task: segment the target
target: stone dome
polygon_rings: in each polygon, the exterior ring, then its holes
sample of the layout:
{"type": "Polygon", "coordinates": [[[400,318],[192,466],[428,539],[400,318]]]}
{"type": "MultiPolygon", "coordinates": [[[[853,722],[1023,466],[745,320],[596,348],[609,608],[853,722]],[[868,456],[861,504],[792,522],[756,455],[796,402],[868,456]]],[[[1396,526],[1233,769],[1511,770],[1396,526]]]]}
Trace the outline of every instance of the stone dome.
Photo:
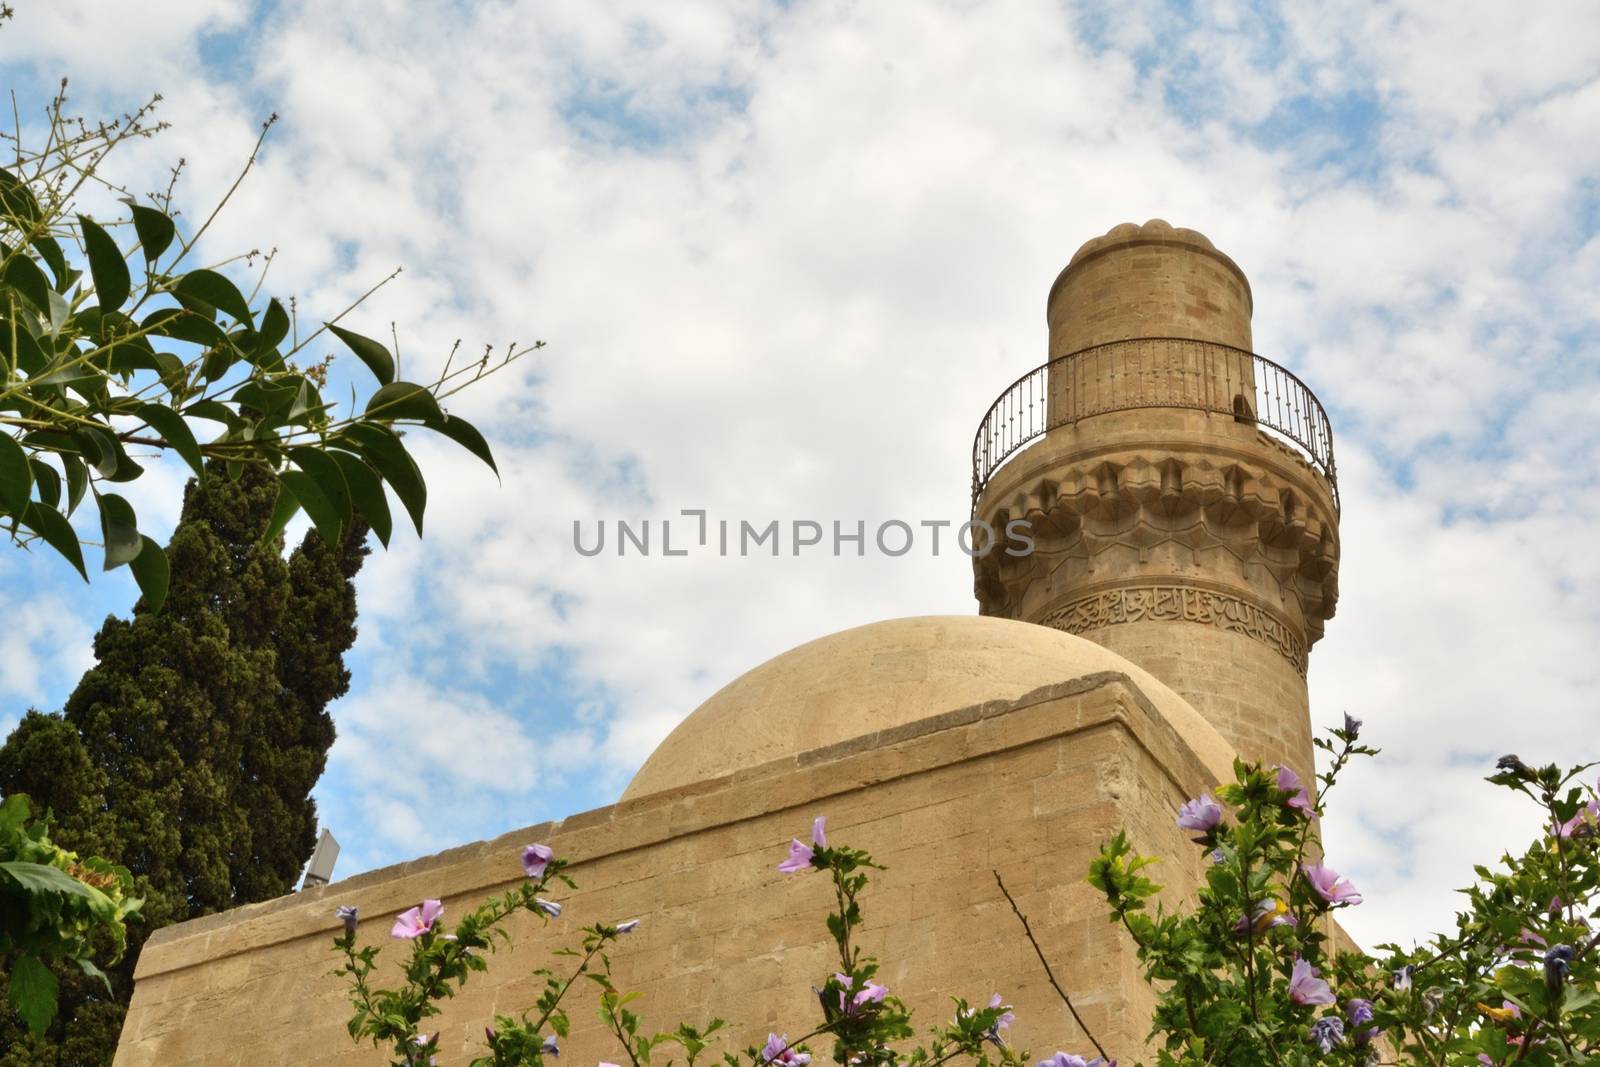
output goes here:
{"type": "Polygon", "coordinates": [[[624,800],[681,787],[987,701],[1018,699],[1035,690],[1102,672],[1126,674],[1214,774],[1231,777],[1232,748],[1186,701],[1143,669],[1090,640],[1036,624],[983,616],[929,616],[877,622],[826,636],[789,650],[733,680],[694,711],[658,746],[622,795],[624,800]]]}

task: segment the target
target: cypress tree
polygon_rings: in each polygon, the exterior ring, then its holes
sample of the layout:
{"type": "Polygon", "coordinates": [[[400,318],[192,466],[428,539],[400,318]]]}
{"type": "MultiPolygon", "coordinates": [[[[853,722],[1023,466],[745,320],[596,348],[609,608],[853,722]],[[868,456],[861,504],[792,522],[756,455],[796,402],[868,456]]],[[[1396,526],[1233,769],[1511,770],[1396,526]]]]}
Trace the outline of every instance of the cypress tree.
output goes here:
{"type": "Polygon", "coordinates": [[[324,768],[335,730],[325,706],[349,688],[342,655],[356,639],[354,579],[366,554],[364,526],[357,525],[335,549],[313,532],[285,559],[282,542],[259,546],[273,509],[277,485],[270,473],[249,467],[232,480],[220,466],[187,487],[181,520],[168,547],[172,578],[163,610],[153,615],[141,599],[128,619],[108,617],[94,640],[95,662],[57,715],[30,712],[0,749],[0,793],[27,792],[38,810],[50,808],[52,839],[79,852],[103,855],[130,868],[145,903],[142,921],[130,925],[128,954],[112,972],[113,996],[81,974],[62,972],[61,1010],[44,1040],[30,1040],[20,1019],[0,1014],[0,1067],[71,1067],[111,1063],[140,945],[158,927],[289,892],[315,844],[317,818],[310,792],[324,768]]]}

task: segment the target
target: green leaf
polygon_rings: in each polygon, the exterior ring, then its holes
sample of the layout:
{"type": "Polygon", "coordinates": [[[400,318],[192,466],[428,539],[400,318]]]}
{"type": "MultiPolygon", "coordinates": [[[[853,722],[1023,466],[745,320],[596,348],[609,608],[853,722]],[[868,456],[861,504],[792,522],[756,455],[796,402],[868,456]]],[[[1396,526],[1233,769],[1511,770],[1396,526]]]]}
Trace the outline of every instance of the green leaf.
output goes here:
{"type": "Polygon", "coordinates": [[[46,507],[36,502],[30,504],[21,519],[22,523],[72,563],[87,582],[88,578],[79,542],[68,520],[52,507],[46,507]]]}
{"type": "Polygon", "coordinates": [[[115,995],[108,977],[91,959],[84,957],[76,957],[74,961],[82,973],[91,978],[98,978],[103,984],[108,995],[115,995]]]}
{"type": "Polygon", "coordinates": [[[25,182],[9,171],[0,168],[0,209],[25,223],[33,223],[40,219],[41,213],[37,200],[25,182]]]}
{"type": "Polygon", "coordinates": [[[229,344],[226,332],[208,317],[185,308],[162,308],[146,316],[141,322],[141,327],[157,335],[209,347],[229,344]]]}
{"type": "Polygon", "coordinates": [[[12,515],[19,515],[28,507],[33,489],[33,479],[26,452],[9,433],[0,430],[0,507],[12,515]]]}
{"type": "Polygon", "coordinates": [[[21,955],[16,959],[9,976],[9,999],[34,1036],[42,1035],[56,1014],[58,983],[54,975],[44,963],[33,955],[21,955]]]}
{"type": "Polygon", "coordinates": [[[108,478],[115,474],[118,468],[118,447],[113,437],[97,427],[83,427],[72,432],[71,437],[79,444],[81,453],[102,478],[108,478]]]}
{"type": "Polygon", "coordinates": [[[380,477],[360,457],[341,451],[331,450],[327,453],[335,462],[344,476],[355,508],[366,521],[386,549],[392,529],[392,518],[380,477]]]}
{"type": "Polygon", "coordinates": [[[139,238],[146,262],[153,262],[170,246],[176,235],[176,228],[173,220],[164,213],[154,208],[130,202],[134,226],[139,238]]]}
{"type": "Polygon", "coordinates": [[[49,266],[55,278],[54,291],[65,292],[78,276],[79,272],[71,270],[58,243],[48,235],[39,235],[30,242],[49,266]]]}
{"type": "Polygon", "coordinates": [[[65,512],[69,517],[73,514],[85,494],[88,484],[87,469],[82,460],[74,455],[64,453],[59,456],[66,475],[67,489],[67,496],[65,512]]]}
{"type": "Polygon", "coordinates": [[[155,403],[146,403],[138,409],[137,416],[162,436],[175,452],[190,466],[201,481],[205,481],[205,470],[203,458],[197,441],[180,414],[168,407],[155,403]]]}
{"type": "Polygon", "coordinates": [[[27,329],[19,328],[13,331],[10,323],[0,320],[0,355],[9,360],[13,360],[18,368],[30,377],[40,374],[46,369],[50,361],[36,339],[27,329]],[[13,333],[15,342],[13,347],[13,333]]]}
{"type": "Polygon", "coordinates": [[[31,804],[26,794],[13,793],[0,800],[0,834],[19,830],[26,824],[31,812],[31,804]]]}
{"type": "Polygon", "coordinates": [[[413,383],[400,381],[387,384],[378,389],[369,400],[365,410],[365,417],[386,420],[409,418],[427,422],[444,419],[444,415],[433,395],[425,388],[413,383]]]}
{"type": "Polygon", "coordinates": [[[27,892],[34,894],[52,894],[76,896],[93,901],[95,897],[95,890],[55,867],[26,861],[0,862],[0,873],[8,876],[27,892]]]}
{"type": "Polygon", "coordinates": [[[330,548],[337,548],[344,528],[348,527],[352,518],[352,504],[350,491],[338,464],[320,449],[308,447],[288,448],[288,455],[301,470],[314,479],[323,496],[336,512],[338,533],[330,539],[324,529],[324,524],[318,520],[312,506],[302,498],[302,502],[327,541],[330,548]]]}
{"type": "Polygon", "coordinates": [[[289,316],[276,298],[272,298],[268,303],[257,338],[256,358],[259,359],[275,349],[288,334],[291,324],[289,316]]]}
{"type": "Polygon", "coordinates": [[[102,228],[86,216],[78,216],[98,303],[103,311],[118,310],[127,299],[130,291],[130,277],[125,259],[112,237],[102,228]]]}
{"type": "Polygon", "coordinates": [[[301,506],[299,501],[292,492],[286,491],[280,483],[272,516],[259,542],[263,546],[270,546],[282,534],[288,523],[299,510],[301,506]]]}
{"type": "Polygon", "coordinates": [[[103,569],[108,571],[131,561],[141,553],[143,542],[137,528],[137,522],[134,510],[129,502],[118,494],[107,493],[98,495],[105,556],[103,569]]]}
{"type": "Polygon", "coordinates": [[[149,537],[141,535],[141,549],[129,564],[131,570],[151,613],[159,613],[168,591],[170,576],[170,565],[162,547],[149,537]]]}
{"type": "Polygon", "coordinates": [[[39,501],[45,508],[56,509],[61,499],[61,478],[54,468],[44,461],[36,457],[30,457],[29,464],[32,471],[39,501]]]}
{"type": "Polygon", "coordinates": [[[49,295],[52,290],[44,274],[29,256],[13,253],[9,248],[0,244],[0,255],[9,256],[9,261],[0,275],[0,279],[20,293],[42,314],[48,316],[50,309],[49,295]]]}
{"type": "Polygon", "coordinates": [[[447,415],[442,419],[426,423],[428,428],[449,438],[467,449],[484,462],[498,475],[498,470],[487,442],[476,428],[463,418],[447,415]]]}
{"type": "Polygon", "coordinates": [[[230,408],[218,401],[212,400],[203,400],[193,403],[184,409],[184,414],[190,417],[203,419],[224,424],[231,430],[237,430],[243,426],[243,420],[230,408]]]}
{"type": "Polygon", "coordinates": [[[426,487],[421,473],[399,439],[393,432],[382,426],[358,424],[347,428],[346,435],[356,448],[394,489],[411,518],[418,535],[422,535],[423,517],[426,504],[426,487]]]}
{"type": "Polygon", "coordinates": [[[370,338],[331,324],[327,324],[329,330],[342,340],[367,366],[378,380],[381,386],[387,386],[394,382],[395,368],[393,358],[385,346],[370,338]]]}
{"type": "Polygon", "coordinates": [[[187,306],[189,301],[197,301],[218,309],[226,313],[237,321],[249,325],[254,325],[247,301],[231,281],[217,272],[205,269],[196,269],[180,278],[172,291],[187,306]]]}
{"type": "Polygon", "coordinates": [[[302,471],[289,469],[280,473],[280,493],[286,492],[292,495],[306,511],[326,544],[334,546],[339,544],[343,530],[340,510],[325,494],[314,478],[302,471]]]}
{"type": "Polygon", "coordinates": [[[301,379],[290,380],[286,377],[274,379],[256,379],[247,382],[234,392],[232,401],[259,412],[263,417],[274,418],[286,414],[295,402],[301,379]]]}

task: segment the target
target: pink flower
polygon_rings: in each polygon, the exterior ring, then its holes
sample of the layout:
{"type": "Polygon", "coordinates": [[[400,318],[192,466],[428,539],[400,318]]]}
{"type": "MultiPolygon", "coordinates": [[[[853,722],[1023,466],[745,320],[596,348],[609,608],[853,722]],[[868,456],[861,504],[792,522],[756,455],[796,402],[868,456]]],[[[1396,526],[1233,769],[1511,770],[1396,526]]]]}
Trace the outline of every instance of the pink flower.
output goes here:
{"type": "Polygon", "coordinates": [[[1277,770],[1276,786],[1280,791],[1291,794],[1286,802],[1287,806],[1301,811],[1309,818],[1315,820],[1317,816],[1306,788],[1293,770],[1280,766],[1277,770]]]}
{"type": "Polygon", "coordinates": [[[841,1010],[848,1015],[858,1014],[863,1007],[869,1004],[882,1004],[888,991],[885,986],[869,981],[851,998],[850,994],[854,981],[851,976],[843,973],[836,973],[833,978],[841,987],[839,1001],[841,1010]]]}
{"type": "Polygon", "coordinates": [[[1554,830],[1557,836],[1566,839],[1576,836],[1580,837],[1592,835],[1595,831],[1597,821],[1600,821],[1600,800],[1592,800],[1575,814],[1571,819],[1557,825],[1554,830]]]}
{"type": "Polygon", "coordinates": [[[1186,802],[1179,809],[1176,824],[1179,828],[1195,832],[1200,835],[1192,839],[1197,843],[1204,843],[1212,831],[1220,824],[1222,817],[1222,808],[1208,793],[1203,793],[1200,797],[1186,802]]]}
{"type": "Polygon", "coordinates": [[[797,1051],[789,1047],[786,1034],[780,1036],[769,1032],[769,1037],[762,1051],[762,1062],[769,1064],[779,1064],[785,1067],[804,1067],[811,1062],[811,1057],[808,1053],[797,1051]]]}
{"type": "Polygon", "coordinates": [[[1297,959],[1293,965],[1289,985],[1289,994],[1296,1003],[1306,1005],[1321,1005],[1334,1003],[1335,999],[1327,982],[1318,977],[1319,972],[1303,959],[1297,959]]]}
{"type": "Polygon", "coordinates": [[[779,864],[778,868],[781,873],[794,873],[812,867],[815,853],[814,849],[823,849],[827,848],[824,830],[825,816],[818,816],[814,821],[811,835],[813,846],[808,846],[797,839],[792,840],[789,858],[779,864]]]}
{"type": "Polygon", "coordinates": [[[421,906],[410,909],[398,916],[391,931],[392,938],[413,939],[431,930],[434,924],[442,914],[444,909],[441,901],[434,899],[424,901],[421,906]]]}
{"type": "Polygon", "coordinates": [[[543,875],[549,863],[554,857],[553,849],[549,845],[535,843],[524,847],[521,853],[521,863],[528,878],[538,878],[543,875]]]}
{"type": "Polygon", "coordinates": [[[1333,905],[1354,905],[1362,902],[1362,896],[1347,879],[1343,878],[1338,872],[1321,864],[1301,866],[1306,879],[1316,893],[1327,903],[1333,905]]]}

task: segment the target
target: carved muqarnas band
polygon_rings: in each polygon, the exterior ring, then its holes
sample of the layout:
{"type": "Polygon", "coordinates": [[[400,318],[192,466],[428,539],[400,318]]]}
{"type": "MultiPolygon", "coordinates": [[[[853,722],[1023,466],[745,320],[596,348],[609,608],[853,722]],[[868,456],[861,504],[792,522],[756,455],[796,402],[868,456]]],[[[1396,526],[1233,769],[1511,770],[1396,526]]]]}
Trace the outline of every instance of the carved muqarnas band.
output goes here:
{"type": "Polygon", "coordinates": [[[1307,652],[1303,639],[1283,622],[1257,606],[1233,596],[1187,586],[1167,585],[1107,591],[1071,602],[1043,619],[1042,624],[1077,635],[1107,626],[1144,620],[1185,621],[1211,626],[1258,640],[1279,652],[1303,678],[1307,669],[1307,652]]]}

